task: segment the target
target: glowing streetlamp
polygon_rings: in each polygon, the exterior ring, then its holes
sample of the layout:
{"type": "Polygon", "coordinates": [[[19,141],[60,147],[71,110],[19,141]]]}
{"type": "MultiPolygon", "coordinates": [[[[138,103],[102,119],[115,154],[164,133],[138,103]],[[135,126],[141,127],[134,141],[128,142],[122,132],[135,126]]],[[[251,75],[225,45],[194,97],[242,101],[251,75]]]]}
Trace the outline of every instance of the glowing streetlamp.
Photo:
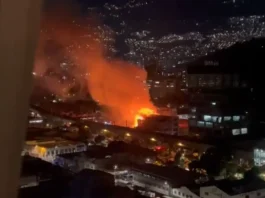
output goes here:
{"type": "Polygon", "coordinates": [[[153,136],[151,139],[150,137],[150,141],[155,142],[156,142],[156,140],[153,136]]]}
{"type": "Polygon", "coordinates": [[[183,144],[180,142],[179,141],[178,146],[184,146],[184,144],[183,144]]]}
{"type": "Polygon", "coordinates": [[[107,133],[109,131],[107,129],[103,129],[102,132],[107,133]]]}

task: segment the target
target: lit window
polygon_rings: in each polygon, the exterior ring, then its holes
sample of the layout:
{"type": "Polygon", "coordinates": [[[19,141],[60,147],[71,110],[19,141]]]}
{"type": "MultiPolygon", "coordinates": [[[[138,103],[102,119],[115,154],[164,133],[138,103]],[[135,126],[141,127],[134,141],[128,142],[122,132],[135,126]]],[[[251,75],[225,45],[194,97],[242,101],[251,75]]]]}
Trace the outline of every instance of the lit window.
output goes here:
{"type": "Polygon", "coordinates": [[[248,133],[248,129],[246,128],[242,128],[241,130],[241,134],[247,134],[248,133]]]}
{"type": "Polygon", "coordinates": [[[224,121],[230,121],[231,120],[231,116],[225,116],[224,119],[224,121]]]}
{"type": "Polygon", "coordinates": [[[218,120],[219,123],[222,123],[222,117],[219,117],[218,120]]]}
{"type": "Polygon", "coordinates": [[[208,122],[212,120],[212,117],[209,115],[204,115],[204,121],[208,121],[208,122]]]}
{"type": "Polygon", "coordinates": [[[240,135],[240,129],[233,129],[232,132],[233,135],[240,135]]]}
{"type": "Polygon", "coordinates": [[[217,122],[217,118],[219,117],[216,116],[212,116],[212,120],[213,122],[217,122]]]}
{"type": "Polygon", "coordinates": [[[198,127],[204,127],[204,121],[198,121],[197,124],[198,127]]]}
{"type": "Polygon", "coordinates": [[[213,127],[213,123],[211,122],[206,122],[206,127],[208,128],[212,128],[213,127]]]}
{"type": "Polygon", "coordinates": [[[240,120],[240,116],[233,116],[233,121],[239,121],[240,120]]]}

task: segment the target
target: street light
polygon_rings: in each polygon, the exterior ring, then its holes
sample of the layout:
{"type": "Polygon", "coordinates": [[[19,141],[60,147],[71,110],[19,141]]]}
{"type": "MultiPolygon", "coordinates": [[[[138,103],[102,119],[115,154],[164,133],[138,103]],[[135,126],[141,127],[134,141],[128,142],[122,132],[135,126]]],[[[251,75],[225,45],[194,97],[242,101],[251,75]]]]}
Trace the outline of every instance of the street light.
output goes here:
{"type": "Polygon", "coordinates": [[[180,142],[179,141],[178,146],[184,146],[184,144],[183,144],[180,142]]]}
{"type": "Polygon", "coordinates": [[[131,137],[131,134],[129,133],[124,134],[128,137],[131,137]]]}
{"type": "Polygon", "coordinates": [[[109,131],[106,129],[101,130],[105,133],[109,131]]]}
{"type": "Polygon", "coordinates": [[[156,139],[152,137],[152,138],[149,139],[153,142],[156,142],[156,139]]]}
{"type": "Polygon", "coordinates": [[[146,158],[146,163],[150,163],[151,162],[150,158],[146,158]]]}

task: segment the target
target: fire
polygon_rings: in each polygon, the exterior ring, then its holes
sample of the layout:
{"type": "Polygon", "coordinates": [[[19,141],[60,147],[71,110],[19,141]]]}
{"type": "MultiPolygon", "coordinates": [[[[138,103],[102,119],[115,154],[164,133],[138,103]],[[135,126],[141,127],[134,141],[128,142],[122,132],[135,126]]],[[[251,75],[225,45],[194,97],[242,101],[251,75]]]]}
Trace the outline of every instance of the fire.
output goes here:
{"type": "Polygon", "coordinates": [[[42,24],[36,57],[34,73],[37,92],[39,87],[64,100],[86,100],[88,95],[101,106],[102,116],[116,125],[123,126],[138,126],[138,120],[143,120],[145,116],[150,116],[156,112],[156,108],[152,102],[150,96],[146,83],[147,73],[142,67],[116,58],[109,59],[106,55],[108,54],[108,46],[115,44],[114,40],[111,36],[115,31],[108,28],[99,22],[93,17],[78,17],[75,8],[72,13],[73,4],[65,7],[60,5],[60,6],[47,11],[44,16],[42,24]],[[57,65],[64,59],[69,60],[72,66],[67,69],[63,69],[57,65]],[[103,33],[111,37],[111,39],[102,39],[103,33]],[[67,78],[64,80],[60,79],[63,75],[67,78]],[[57,75],[49,75],[53,73],[57,75]]]}
{"type": "Polygon", "coordinates": [[[152,115],[154,115],[157,113],[153,110],[148,108],[141,108],[135,116],[134,121],[134,127],[138,127],[139,123],[138,124],[139,120],[144,120],[144,118],[152,115]]]}
{"type": "Polygon", "coordinates": [[[140,115],[136,115],[135,118],[134,123],[134,127],[138,127],[138,121],[140,120],[144,120],[144,117],[140,115]]]}

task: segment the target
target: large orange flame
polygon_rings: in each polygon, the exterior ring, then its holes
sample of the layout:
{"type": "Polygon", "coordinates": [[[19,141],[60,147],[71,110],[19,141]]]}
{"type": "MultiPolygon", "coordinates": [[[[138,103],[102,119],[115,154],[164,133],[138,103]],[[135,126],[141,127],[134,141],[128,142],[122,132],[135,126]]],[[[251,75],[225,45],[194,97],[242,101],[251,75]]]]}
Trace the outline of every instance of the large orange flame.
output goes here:
{"type": "Polygon", "coordinates": [[[134,123],[134,127],[138,127],[139,125],[139,120],[144,120],[144,118],[149,116],[157,114],[155,110],[148,108],[141,108],[135,116],[134,123]]]}
{"type": "Polygon", "coordinates": [[[133,127],[135,124],[135,116],[139,115],[137,120],[153,114],[155,107],[150,98],[149,90],[145,82],[147,77],[147,73],[143,68],[120,59],[116,59],[111,49],[115,43],[112,35],[114,31],[99,22],[92,17],[80,17],[75,11],[72,13],[72,5],[66,4],[66,8],[60,4],[58,8],[57,7],[45,13],[42,24],[36,57],[34,73],[36,86],[36,90],[40,87],[50,92],[54,95],[65,100],[70,99],[76,99],[87,100],[88,93],[94,101],[96,101],[102,108],[104,118],[109,120],[116,125],[133,127]],[[61,66],[63,60],[63,65],[61,66]]]}

